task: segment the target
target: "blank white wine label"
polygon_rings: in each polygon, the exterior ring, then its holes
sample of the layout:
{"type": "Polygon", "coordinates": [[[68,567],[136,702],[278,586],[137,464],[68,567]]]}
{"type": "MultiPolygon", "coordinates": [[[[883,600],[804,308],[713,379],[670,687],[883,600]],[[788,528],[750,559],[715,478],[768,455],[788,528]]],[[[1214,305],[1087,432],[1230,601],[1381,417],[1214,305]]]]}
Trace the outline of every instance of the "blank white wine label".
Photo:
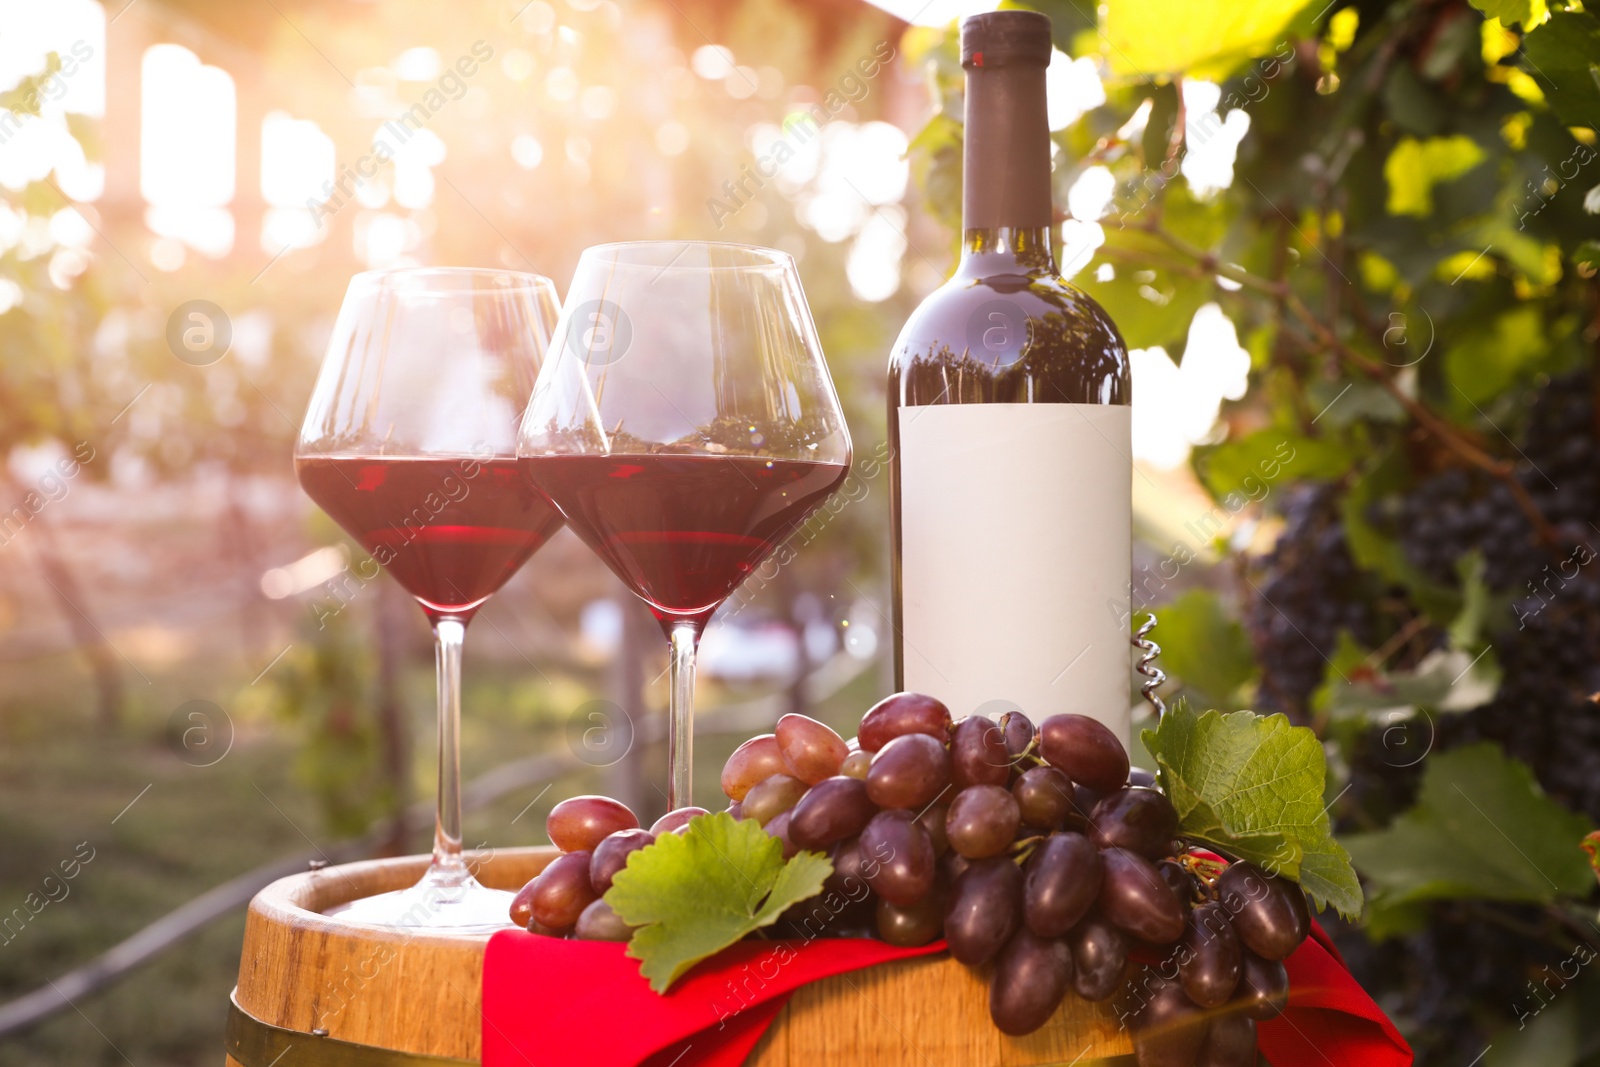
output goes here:
{"type": "Polygon", "coordinates": [[[1126,608],[1131,568],[1131,407],[1081,404],[974,404],[900,408],[902,640],[905,688],[939,697],[956,716],[1020,706],[1036,723],[1048,715],[1067,712],[1089,715],[1109,726],[1126,745],[1129,741],[1131,656],[1126,608]]]}

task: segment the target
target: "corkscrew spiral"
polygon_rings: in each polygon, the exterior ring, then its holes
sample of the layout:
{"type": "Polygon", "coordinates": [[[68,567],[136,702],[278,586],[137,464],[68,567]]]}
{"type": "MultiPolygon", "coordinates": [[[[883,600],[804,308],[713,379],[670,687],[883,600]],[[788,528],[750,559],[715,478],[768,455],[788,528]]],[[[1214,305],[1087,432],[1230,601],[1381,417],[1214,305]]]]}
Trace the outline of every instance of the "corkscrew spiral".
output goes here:
{"type": "Polygon", "coordinates": [[[1147,636],[1156,627],[1157,621],[1155,614],[1146,612],[1146,618],[1130,642],[1143,653],[1136,664],[1137,671],[1147,679],[1141,686],[1141,695],[1153,708],[1159,717],[1166,713],[1166,706],[1157,691],[1166,680],[1166,674],[1154,664],[1162,649],[1147,636]]]}

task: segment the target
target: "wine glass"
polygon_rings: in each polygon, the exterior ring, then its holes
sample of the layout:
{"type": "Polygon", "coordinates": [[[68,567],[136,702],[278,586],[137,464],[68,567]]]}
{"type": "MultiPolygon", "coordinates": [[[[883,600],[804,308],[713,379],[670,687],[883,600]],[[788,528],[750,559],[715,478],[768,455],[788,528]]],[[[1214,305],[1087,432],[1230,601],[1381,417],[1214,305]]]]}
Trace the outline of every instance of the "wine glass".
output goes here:
{"type": "Polygon", "coordinates": [[[485,888],[472,876],[462,857],[459,746],[461,660],[465,629],[477,610],[561,526],[561,517],[515,468],[516,425],[546,350],[557,307],[552,282],[535,274],[461,268],[408,268],[362,273],[352,279],[336,322],[295,451],[296,472],[304,490],[418,601],[435,635],[438,695],[438,800],[432,864],[413,888],[358,901],[341,912],[352,922],[464,930],[504,927],[512,894],[485,888]]]}
{"type": "Polygon", "coordinates": [[[695,647],[713,612],[844,480],[851,457],[851,442],[792,258],[777,250],[721,243],[649,241],[601,245],[584,251],[522,424],[517,454],[532,483],[551,499],[574,531],[653,612],[669,642],[669,807],[690,805],[695,647]]]}

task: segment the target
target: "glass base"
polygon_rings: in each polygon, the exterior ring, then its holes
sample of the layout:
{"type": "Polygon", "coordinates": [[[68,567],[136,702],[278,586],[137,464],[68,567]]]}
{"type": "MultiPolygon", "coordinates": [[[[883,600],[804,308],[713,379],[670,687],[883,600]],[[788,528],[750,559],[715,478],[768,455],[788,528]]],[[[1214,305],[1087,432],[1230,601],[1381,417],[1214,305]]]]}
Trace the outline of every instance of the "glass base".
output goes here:
{"type": "Polygon", "coordinates": [[[324,913],[347,922],[363,925],[476,934],[516,928],[508,915],[515,893],[483,887],[470,875],[462,875],[445,884],[431,873],[411,888],[360,899],[330,909],[324,913]]]}

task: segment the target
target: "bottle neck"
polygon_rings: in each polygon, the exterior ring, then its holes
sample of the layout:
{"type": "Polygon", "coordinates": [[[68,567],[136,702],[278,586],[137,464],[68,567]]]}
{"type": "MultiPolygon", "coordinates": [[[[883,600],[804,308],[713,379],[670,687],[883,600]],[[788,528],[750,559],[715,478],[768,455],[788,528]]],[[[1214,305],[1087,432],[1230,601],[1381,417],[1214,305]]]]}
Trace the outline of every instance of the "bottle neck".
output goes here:
{"type": "Polygon", "coordinates": [[[964,232],[961,259],[956,276],[987,278],[1006,275],[1038,276],[1058,274],[1054,260],[1049,226],[1023,227],[1002,226],[991,228],[969,228],[964,232]]]}
{"type": "Polygon", "coordinates": [[[967,70],[964,143],[963,228],[969,238],[973,231],[1047,230],[1052,221],[1049,126],[1046,111],[1045,68],[1041,63],[1017,62],[985,68],[972,66],[967,70]]]}

